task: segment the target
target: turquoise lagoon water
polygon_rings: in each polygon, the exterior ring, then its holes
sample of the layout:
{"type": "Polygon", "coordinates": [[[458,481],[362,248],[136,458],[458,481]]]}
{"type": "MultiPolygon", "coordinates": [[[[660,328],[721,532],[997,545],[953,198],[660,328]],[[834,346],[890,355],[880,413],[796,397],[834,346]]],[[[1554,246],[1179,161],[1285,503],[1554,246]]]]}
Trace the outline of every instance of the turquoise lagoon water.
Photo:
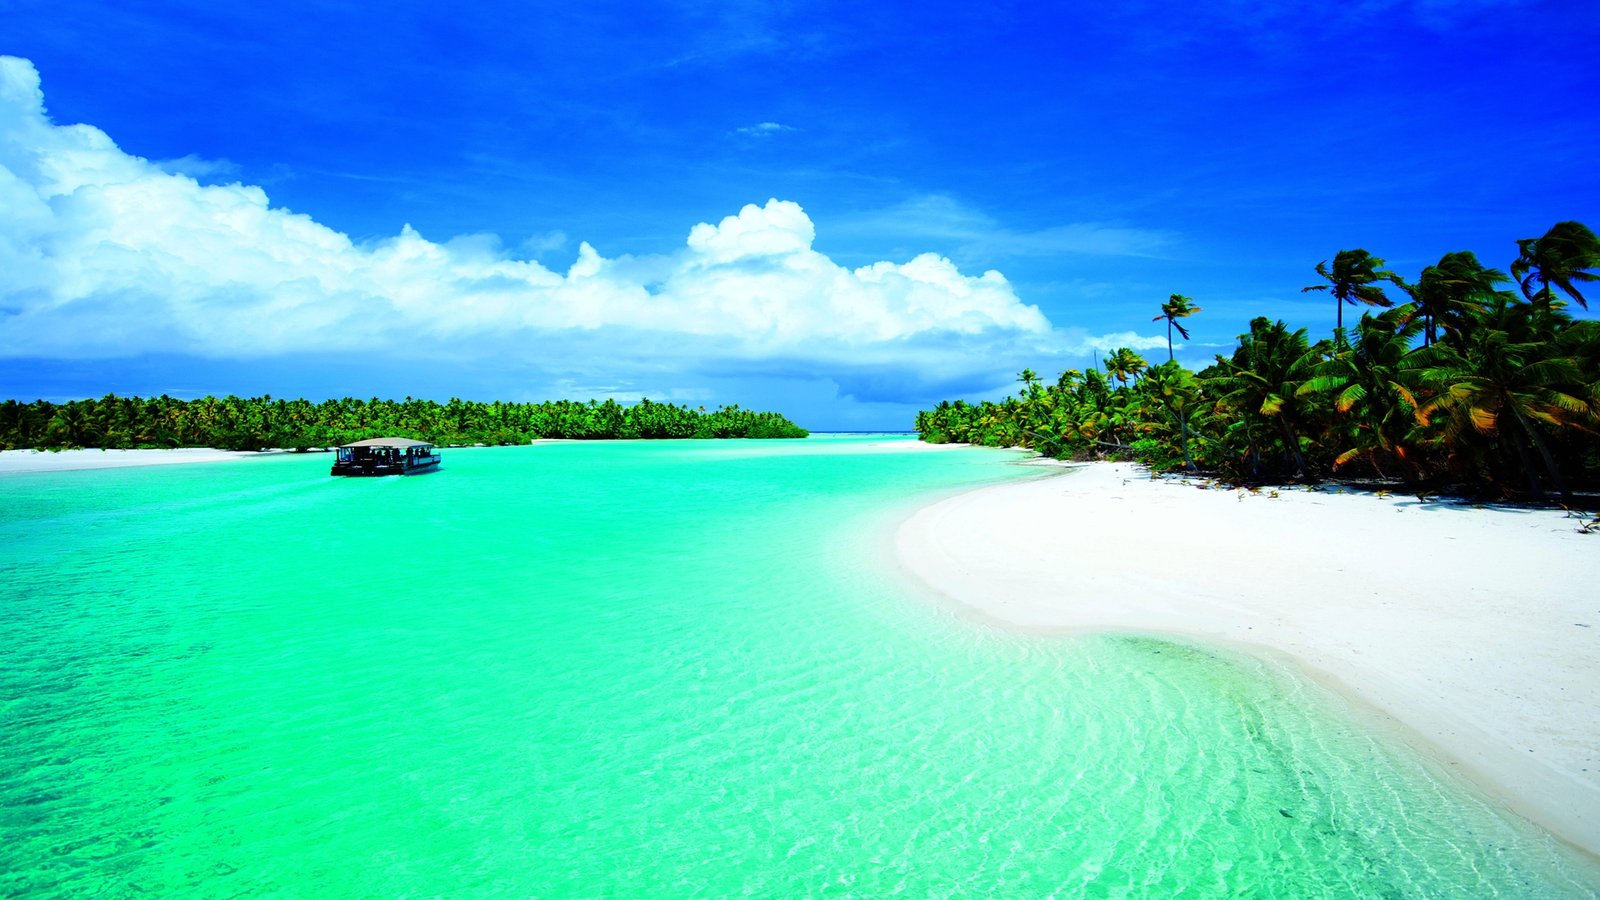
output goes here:
{"type": "Polygon", "coordinates": [[[407,479],[331,479],[323,454],[226,464],[6,476],[0,491],[0,893],[19,896],[423,896],[642,897],[959,896],[1588,897],[1599,882],[1590,863],[1362,727],[1337,698],[1265,661],[1152,639],[1013,634],[955,616],[892,571],[883,551],[895,518],[945,492],[1038,473],[997,452],[873,453],[866,438],[815,438],[801,442],[606,443],[447,451],[442,472],[407,479]]]}

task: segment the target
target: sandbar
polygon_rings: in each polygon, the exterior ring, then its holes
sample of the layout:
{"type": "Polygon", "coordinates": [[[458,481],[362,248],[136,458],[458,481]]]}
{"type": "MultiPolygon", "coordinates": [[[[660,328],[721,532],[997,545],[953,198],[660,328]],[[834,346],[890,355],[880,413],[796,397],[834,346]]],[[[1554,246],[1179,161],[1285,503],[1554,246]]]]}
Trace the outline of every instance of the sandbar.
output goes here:
{"type": "Polygon", "coordinates": [[[178,448],[174,449],[79,449],[48,451],[25,449],[0,452],[0,474],[12,474],[182,464],[226,462],[279,455],[292,451],[229,451],[207,448],[178,448]]]}
{"type": "Polygon", "coordinates": [[[1592,854],[1600,854],[1600,533],[1580,534],[1581,519],[1560,511],[1340,489],[1244,491],[1200,480],[1152,476],[1132,463],[1091,463],[1060,474],[987,487],[942,500],[913,514],[896,532],[896,551],[901,566],[964,612],[999,625],[1031,630],[1166,634],[1288,657],[1301,669],[1396,722],[1405,740],[1557,836],[1592,854]]]}

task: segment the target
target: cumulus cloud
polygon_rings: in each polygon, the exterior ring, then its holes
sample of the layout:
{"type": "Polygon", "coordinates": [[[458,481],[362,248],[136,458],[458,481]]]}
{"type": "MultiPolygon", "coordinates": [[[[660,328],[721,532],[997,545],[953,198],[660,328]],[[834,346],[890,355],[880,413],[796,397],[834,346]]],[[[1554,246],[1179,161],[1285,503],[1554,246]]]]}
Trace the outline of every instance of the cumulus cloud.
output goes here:
{"type": "Polygon", "coordinates": [[[0,357],[113,358],[149,353],[177,353],[221,359],[326,352],[435,358],[491,355],[559,377],[651,373],[660,379],[749,366],[757,361],[849,384],[945,383],[954,376],[982,380],[1052,346],[1052,327],[1037,307],[1022,302],[999,271],[970,275],[934,253],[847,269],[813,248],[816,227],[798,203],[775,199],[692,229],[679,251],[655,257],[607,256],[585,241],[565,272],[513,256],[491,235],[435,242],[408,226],[390,238],[361,244],[303,214],[272,205],[260,186],[199,183],[197,163],[156,163],[125,153],[104,132],[87,125],[56,125],[46,116],[38,73],[27,60],[0,56],[0,357]]]}

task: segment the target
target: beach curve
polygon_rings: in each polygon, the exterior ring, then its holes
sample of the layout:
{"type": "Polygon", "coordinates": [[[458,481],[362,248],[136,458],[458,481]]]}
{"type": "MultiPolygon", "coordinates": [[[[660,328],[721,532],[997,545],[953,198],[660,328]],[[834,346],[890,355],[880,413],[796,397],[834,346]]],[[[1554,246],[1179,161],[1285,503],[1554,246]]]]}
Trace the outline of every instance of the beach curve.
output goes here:
{"type": "Polygon", "coordinates": [[[1475,506],[1397,494],[1288,490],[1241,491],[1180,478],[1154,478],[1133,463],[1093,463],[1064,474],[985,487],[934,503],[905,519],[894,538],[898,561],[911,575],[968,613],[1003,626],[1038,631],[1094,631],[1173,635],[1289,657],[1301,669],[1396,722],[1414,745],[1552,833],[1590,854],[1600,855],[1600,606],[1592,591],[1600,579],[1600,535],[1585,535],[1562,510],[1475,506]]]}

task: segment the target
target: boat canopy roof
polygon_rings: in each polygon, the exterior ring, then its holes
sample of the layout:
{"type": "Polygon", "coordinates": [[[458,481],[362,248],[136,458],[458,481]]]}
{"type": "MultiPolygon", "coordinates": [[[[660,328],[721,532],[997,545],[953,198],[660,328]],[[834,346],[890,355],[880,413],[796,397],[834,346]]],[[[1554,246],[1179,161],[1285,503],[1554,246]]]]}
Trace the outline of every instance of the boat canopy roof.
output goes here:
{"type": "Polygon", "coordinates": [[[384,447],[401,449],[434,446],[428,442],[404,438],[393,437],[391,438],[373,438],[342,445],[341,448],[367,447],[372,448],[384,447]]]}

